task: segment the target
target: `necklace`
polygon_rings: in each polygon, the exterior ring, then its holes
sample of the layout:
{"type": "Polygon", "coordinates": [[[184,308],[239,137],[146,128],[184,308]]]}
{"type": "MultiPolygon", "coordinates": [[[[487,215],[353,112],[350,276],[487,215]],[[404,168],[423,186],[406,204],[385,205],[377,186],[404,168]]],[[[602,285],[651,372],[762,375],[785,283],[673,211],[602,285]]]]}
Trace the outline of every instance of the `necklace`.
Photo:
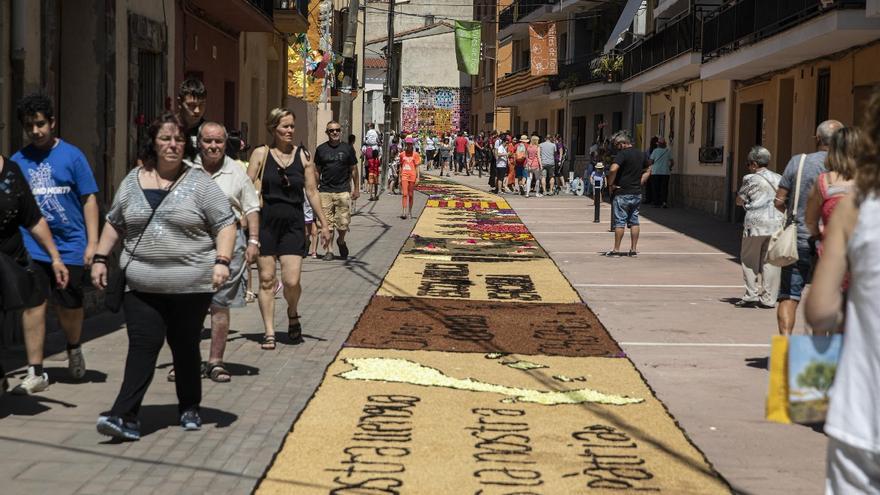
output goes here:
{"type": "Polygon", "coordinates": [[[293,159],[294,154],[292,150],[290,154],[282,154],[276,147],[273,152],[278,164],[282,169],[286,169],[291,163],[293,159]],[[284,158],[282,158],[286,156],[288,161],[285,162],[284,158]]]}

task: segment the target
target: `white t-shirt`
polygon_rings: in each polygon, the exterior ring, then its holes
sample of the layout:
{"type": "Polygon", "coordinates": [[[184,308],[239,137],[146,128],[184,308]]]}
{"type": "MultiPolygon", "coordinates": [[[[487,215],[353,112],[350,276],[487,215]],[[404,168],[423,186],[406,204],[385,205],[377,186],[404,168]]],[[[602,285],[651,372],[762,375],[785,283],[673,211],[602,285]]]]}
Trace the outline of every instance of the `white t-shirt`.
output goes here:
{"type": "Polygon", "coordinates": [[[496,157],[497,155],[496,167],[501,168],[507,167],[508,163],[508,153],[507,148],[502,142],[498,141],[499,144],[496,147],[496,157]]]}
{"type": "Polygon", "coordinates": [[[365,145],[373,146],[377,145],[379,140],[379,136],[378,132],[374,129],[369,129],[366,133],[364,140],[365,145]]]}

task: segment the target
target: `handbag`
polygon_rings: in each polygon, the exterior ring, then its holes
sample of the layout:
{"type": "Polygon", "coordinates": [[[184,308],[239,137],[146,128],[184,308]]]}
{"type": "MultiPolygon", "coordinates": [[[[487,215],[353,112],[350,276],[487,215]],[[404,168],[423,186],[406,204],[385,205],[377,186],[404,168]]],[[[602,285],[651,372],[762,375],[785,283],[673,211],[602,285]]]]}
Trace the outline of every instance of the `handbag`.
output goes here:
{"type": "MultiPolygon", "coordinates": [[[[166,195],[152,211],[145,224],[143,229],[130,253],[130,257],[124,268],[116,271],[110,271],[105,292],[104,302],[105,308],[114,313],[118,312],[121,308],[127,283],[125,273],[128,267],[134,258],[135,252],[141,241],[155,214],[168,194],[166,195]]],[[[185,175],[189,171],[188,167],[176,180],[169,191],[169,194],[185,175]]]]}
{"type": "Polygon", "coordinates": [[[793,206],[787,213],[784,225],[775,233],[771,237],[769,241],[767,255],[767,262],[775,266],[784,267],[793,264],[798,260],[797,243],[797,224],[795,217],[797,213],[803,170],[806,154],[802,154],[798,168],[793,206]]]}
{"type": "Polygon", "coordinates": [[[828,392],[833,382],[841,352],[843,335],[836,334],[829,336],[818,336],[804,335],[782,336],[773,336],[769,366],[770,373],[766,413],[766,419],[781,423],[816,424],[824,421],[828,410],[829,402],[828,392]]]}

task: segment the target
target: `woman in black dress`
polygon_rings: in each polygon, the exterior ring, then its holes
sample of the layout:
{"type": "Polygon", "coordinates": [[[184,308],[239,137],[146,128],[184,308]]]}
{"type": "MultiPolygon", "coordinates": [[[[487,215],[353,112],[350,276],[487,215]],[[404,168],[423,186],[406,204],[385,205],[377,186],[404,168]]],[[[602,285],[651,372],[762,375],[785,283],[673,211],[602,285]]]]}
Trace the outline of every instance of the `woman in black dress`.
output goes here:
{"type": "MultiPolygon", "coordinates": [[[[0,313],[22,309],[22,320],[25,339],[44,337],[48,282],[40,270],[35,268],[25,248],[19,228],[25,227],[52,258],[52,268],[57,284],[62,289],[66,287],[68,280],[68,271],[61,259],[48,226],[34,198],[27,181],[16,163],[0,156],[0,313]]],[[[29,366],[28,374],[20,389],[27,394],[45,389],[48,384],[48,378],[42,370],[43,345],[27,345],[29,366]],[[27,380],[35,381],[36,386],[28,385],[27,380]]],[[[8,385],[2,366],[0,368],[0,394],[6,391],[8,385]]]]}
{"type": "Polygon", "coordinates": [[[307,198],[321,227],[322,242],[326,250],[330,240],[330,230],[322,209],[317,188],[317,175],[309,153],[304,148],[293,145],[295,122],[295,117],[292,111],[282,108],[276,108],[270,112],[266,123],[273,140],[272,144],[255,149],[249,160],[248,174],[255,183],[262,199],[262,207],[260,211],[260,255],[258,262],[260,285],[258,300],[265,332],[261,345],[263,349],[274,350],[276,343],[274,324],[274,289],[276,282],[276,260],[280,262],[284,297],[288,305],[288,333],[292,344],[302,343],[302,329],[297,309],[301,291],[300,280],[302,260],[307,253],[307,237],[305,231],[303,203],[307,198]]]}

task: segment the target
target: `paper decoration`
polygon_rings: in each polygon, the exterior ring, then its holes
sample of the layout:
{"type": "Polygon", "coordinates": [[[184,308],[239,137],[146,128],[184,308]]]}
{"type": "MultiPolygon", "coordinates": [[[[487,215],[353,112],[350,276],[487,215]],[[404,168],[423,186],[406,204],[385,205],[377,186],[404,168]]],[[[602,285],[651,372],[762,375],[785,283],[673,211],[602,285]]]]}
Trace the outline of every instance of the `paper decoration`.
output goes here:
{"type": "Polygon", "coordinates": [[[558,73],[557,56],[557,34],[556,25],[554,21],[532,23],[529,25],[530,47],[531,69],[531,75],[536,76],[542,76],[555,75],[558,73]]]}
{"type": "Polygon", "coordinates": [[[470,88],[440,88],[418,87],[403,87],[401,93],[401,129],[407,133],[413,133],[434,132],[435,134],[455,132],[465,130],[470,118],[470,88]]]}

